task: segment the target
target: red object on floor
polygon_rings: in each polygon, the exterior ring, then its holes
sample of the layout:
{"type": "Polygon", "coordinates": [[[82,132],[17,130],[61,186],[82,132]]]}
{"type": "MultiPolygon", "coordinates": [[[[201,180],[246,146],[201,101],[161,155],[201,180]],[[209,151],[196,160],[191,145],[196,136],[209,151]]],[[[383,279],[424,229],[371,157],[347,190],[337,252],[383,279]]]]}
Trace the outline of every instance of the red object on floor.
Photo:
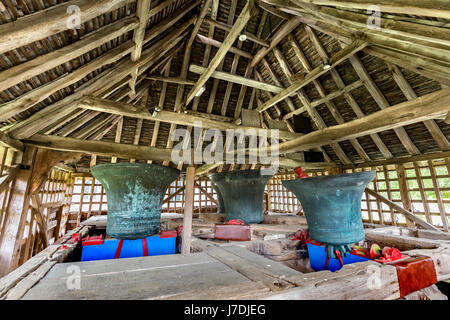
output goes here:
{"type": "Polygon", "coordinates": [[[228,225],[243,225],[245,224],[243,220],[239,219],[232,219],[227,222],[225,223],[228,225]]]}
{"type": "Polygon", "coordinates": [[[251,240],[251,236],[250,225],[246,225],[220,224],[215,224],[215,239],[228,240],[243,241],[247,241],[251,240]]]}
{"type": "Polygon", "coordinates": [[[390,263],[398,260],[402,260],[402,261],[410,257],[402,254],[399,249],[391,247],[384,247],[382,251],[382,256],[376,259],[373,260],[382,264],[390,263]]]}
{"type": "Polygon", "coordinates": [[[311,240],[310,239],[308,231],[304,230],[300,230],[295,233],[293,238],[290,239],[293,240],[299,240],[303,243],[306,243],[311,240]]]}
{"type": "Polygon", "coordinates": [[[298,167],[293,170],[297,173],[298,178],[309,178],[309,176],[305,173],[303,171],[301,167],[298,167]]]}
{"type": "Polygon", "coordinates": [[[100,245],[104,243],[104,239],[103,235],[98,235],[100,236],[95,236],[89,237],[89,236],[82,239],[82,246],[95,245],[100,245]]]}
{"type": "Polygon", "coordinates": [[[160,233],[160,237],[161,239],[166,238],[177,237],[178,234],[176,230],[169,230],[167,231],[163,231],[160,233]]]}
{"type": "Polygon", "coordinates": [[[416,257],[411,257],[405,260],[392,263],[392,265],[396,267],[398,280],[400,291],[400,296],[403,297],[411,293],[437,283],[437,278],[434,263],[431,257],[425,256],[414,256],[416,257]]]}
{"type": "Polygon", "coordinates": [[[72,243],[74,243],[81,240],[81,234],[79,233],[74,233],[73,235],[72,233],[72,237],[71,239],[72,243]]]}

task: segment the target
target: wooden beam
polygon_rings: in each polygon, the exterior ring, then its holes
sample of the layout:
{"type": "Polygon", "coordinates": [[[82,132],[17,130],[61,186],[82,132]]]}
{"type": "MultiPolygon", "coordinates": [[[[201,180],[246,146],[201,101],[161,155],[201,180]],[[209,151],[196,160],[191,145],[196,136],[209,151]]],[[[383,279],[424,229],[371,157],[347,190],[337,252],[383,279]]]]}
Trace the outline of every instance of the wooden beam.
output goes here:
{"type": "MultiPolygon", "coordinates": [[[[316,126],[321,129],[328,127],[318,112],[313,108],[312,108],[310,100],[302,88],[296,92],[298,97],[305,107],[309,115],[316,126]]],[[[287,61],[281,51],[276,47],[273,50],[276,59],[279,63],[283,72],[288,79],[288,83],[292,84],[292,72],[289,66],[287,61]]],[[[330,145],[342,163],[347,164],[351,164],[351,161],[338,143],[334,143],[330,145]]],[[[326,102],[327,106],[335,119],[339,124],[344,122],[343,118],[337,110],[335,106],[330,103],[332,102],[326,102]]],[[[318,91],[325,97],[324,89],[317,80],[314,80],[313,83],[318,91]]],[[[357,148],[360,144],[354,140],[350,140],[357,151],[361,151],[361,147],[357,148]]]]}
{"type": "MultiPolygon", "coordinates": [[[[164,111],[160,111],[153,117],[146,108],[140,106],[91,97],[86,97],[77,105],[81,108],[97,111],[110,113],[128,117],[140,118],[148,120],[164,122],[180,125],[189,126],[199,126],[203,128],[212,128],[224,131],[228,129],[256,130],[258,132],[265,129],[254,127],[247,127],[225,122],[208,119],[204,117],[195,116],[188,113],[181,114],[176,112],[164,111]]],[[[280,130],[278,132],[280,138],[287,139],[293,139],[303,135],[280,130]]],[[[267,130],[267,134],[271,136],[271,130],[267,130]]]]}
{"type": "Polygon", "coordinates": [[[411,0],[406,1],[398,0],[380,0],[376,1],[366,0],[362,1],[348,0],[302,0],[298,1],[286,0],[261,0],[264,2],[272,5],[295,10],[301,3],[322,6],[334,6],[339,8],[352,9],[359,9],[366,10],[370,6],[378,6],[381,12],[386,12],[410,15],[434,17],[439,18],[450,19],[450,4],[445,0],[435,0],[431,1],[411,0]]]}
{"type": "Polygon", "coordinates": [[[369,115],[361,119],[354,120],[343,124],[315,131],[295,140],[282,143],[279,146],[279,153],[300,151],[312,148],[333,142],[337,142],[349,139],[363,136],[378,132],[403,126],[418,122],[441,117],[447,113],[450,109],[450,88],[446,88],[435,92],[409,101],[404,102],[369,115]],[[422,108],[425,104],[428,108],[422,108]]]}
{"type": "Polygon", "coordinates": [[[202,74],[194,87],[190,91],[187,95],[186,100],[184,104],[186,106],[191,102],[201,89],[221,62],[232,45],[246,25],[249,20],[253,16],[257,13],[257,9],[255,5],[254,0],[249,0],[251,1],[247,2],[232,29],[225,39],[222,45],[208,66],[206,71],[202,74]]]}
{"type": "Polygon", "coordinates": [[[323,63],[305,76],[304,80],[298,80],[293,82],[293,84],[256,109],[258,112],[262,112],[305,86],[318,78],[327,72],[331,69],[335,67],[346,59],[362,49],[368,44],[357,40],[334,55],[330,59],[329,68],[325,68],[323,63]]]}
{"type": "MultiPolygon", "coordinates": [[[[438,81],[447,85],[450,85],[450,72],[448,66],[426,57],[421,57],[404,52],[400,52],[389,48],[376,46],[369,46],[363,49],[366,53],[402,67],[424,76],[438,81]]],[[[330,24],[330,21],[326,20],[322,20],[309,14],[293,11],[302,22],[319,31],[348,44],[354,41],[354,33],[335,25],[330,24]]]]}
{"type": "MultiPolygon", "coordinates": [[[[248,40],[250,40],[265,47],[270,47],[270,42],[259,37],[251,33],[244,31],[243,30],[242,34],[246,35],[248,40]]],[[[232,28],[232,26],[206,17],[205,22],[219,29],[221,29],[229,32],[232,28]]]]}
{"type": "Polygon", "coordinates": [[[191,246],[192,224],[192,220],[194,201],[194,193],[195,171],[195,167],[191,166],[187,168],[185,185],[186,193],[185,207],[183,221],[182,241],[182,245],[181,254],[185,255],[189,255],[191,251],[191,246]]]}
{"type": "MultiPolygon", "coordinates": [[[[219,48],[222,46],[222,42],[219,41],[212,38],[207,37],[197,33],[197,37],[203,44],[213,46],[219,48]]],[[[235,54],[246,58],[250,59],[254,58],[252,54],[237,47],[230,47],[228,51],[235,54]]]]}
{"type": "Polygon", "coordinates": [[[195,81],[190,80],[181,78],[179,77],[174,77],[162,76],[150,75],[152,76],[148,76],[145,78],[150,80],[157,81],[186,85],[194,85],[195,83],[195,81]]]}
{"type": "Polygon", "coordinates": [[[19,152],[23,152],[24,150],[24,145],[18,140],[11,138],[8,134],[1,131],[0,132],[0,145],[4,147],[9,148],[11,149],[19,152]]]}
{"type": "Polygon", "coordinates": [[[144,42],[145,31],[147,26],[148,21],[150,17],[150,12],[151,0],[137,0],[136,17],[139,18],[139,23],[138,27],[134,30],[133,39],[134,43],[136,44],[134,50],[131,54],[131,61],[135,61],[139,60],[144,42]]]}
{"type": "MultiPolygon", "coordinates": [[[[380,27],[376,31],[393,38],[397,36],[410,38],[419,41],[423,41],[432,44],[450,45],[450,37],[447,31],[447,29],[441,26],[427,25],[425,20],[414,18],[407,21],[397,20],[392,17],[380,16],[380,27]]],[[[317,10],[324,15],[324,17],[338,21],[342,21],[347,26],[359,27],[363,30],[369,31],[367,22],[371,13],[363,12],[359,13],[325,6],[321,6],[317,10]]]]}
{"type": "Polygon", "coordinates": [[[3,91],[26,80],[52,69],[86,53],[134,29],[138,24],[136,17],[129,17],[117,21],[92,32],[88,34],[80,40],[56,50],[40,56],[0,72],[0,91],[3,91]]]}
{"type": "MultiPolygon", "coordinates": [[[[77,105],[75,102],[84,95],[91,94],[95,95],[112,87],[123,78],[127,77],[136,66],[140,66],[139,74],[143,73],[145,69],[155,63],[176,46],[183,37],[186,30],[192,23],[193,17],[183,23],[176,29],[166,35],[166,37],[145,50],[140,60],[136,62],[129,60],[120,62],[110,69],[104,72],[99,76],[81,86],[75,93],[41,110],[30,117],[16,124],[8,130],[13,138],[20,139],[31,136],[42,129],[42,121],[57,120],[69,114],[75,110],[77,105]]],[[[159,24],[154,28],[159,28],[159,24]]],[[[152,32],[153,28],[148,32],[152,32]]],[[[52,81],[51,86],[54,86],[52,81]]]]}
{"type": "Polygon", "coordinates": [[[59,78],[46,85],[41,86],[24,94],[13,100],[0,105],[0,121],[6,120],[32,107],[41,102],[56,92],[66,87],[79,81],[94,71],[113,63],[116,62],[131,52],[134,46],[132,42],[128,41],[109,51],[103,55],[84,65],[70,74],[59,78]]]}
{"type": "Polygon", "coordinates": [[[31,137],[24,140],[25,144],[37,146],[40,148],[63,151],[85,153],[108,157],[116,157],[126,159],[130,159],[132,158],[142,160],[165,161],[170,161],[172,150],[145,146],[139,146],[127,144],[89,140],[84,140],[66,137],[48,136],[40,135],[36,134],[31,137]]]}
{"type": "Polygon", "coordinates": [[[100,0],[96,1],[84,0],[72,0],[67,2],[56,5],[44,10],[20,18],[16,21],[0,25],[0,54],[24,46],[28,44],[45,38],[68,29],[68,21],[73,18],[73,12],[68,10],[69,6],[77,6],[79,10],[80,25],[94,18],[107,12],[110,12],[128,4],[134,2],[131,0],[100,0]]]}
{"type": "Polygon", "coordinates": [[[1,176],[0,179],[0,194],[8,187],[10,182],[15,179],[19,171],[19,166],[17,165],[10,167],[6,174],[1,176]]]}
{"type": "MultiPolygon", "coordinates": [[[[357,55],[353,55],[349,57],[349,60],[361,80],[363,80],[367,90],[380,108],[382,110],[391,106],[368,72],[357,55]]],[[[411,139],[408,135],[405,129],[401,127],[396,127],[394,130],[405,149],[411,154],[420,154],[420,150],[415,146],[411,139]]]]}
{"type": "MultiPolygon", "coordinates": [[[[396,166],[400,192],[401,197],[403,206],[406,210],[414,214],[413,209],[413,207],[409,191],[409,187],[407,179],[407,176],[405,168],[403,164],[398,164],[396,166]]],[[[413,228],[415,227],[415,223],[408,219],[406,219],[407,225],[408,227],[413,228]]],[[[385,174],[386,184],[388,184],[389,176],[385,174]]]]}
{"type": "Polygon", "coordinates": [[[30,196],[28,192],[33,168],[33,164],[36,153],[36,148],[27,148],[24,153],[22,162],[25,166],[17,174],[13,182],[7,207],[3,218],[4,220],[0,237],[0,277],[4,276],[17,267],[16,262],[17,262],[27,218],[30,201],[30,196]]]}
{"type": "MultiPolygon", "coordinates": [[[[305,26],[305,30],[316,49],[319,55],[323,61],[328,61],[329,55],[323,47],[320,41],[314,31],[309,26],[305,26]]],[[[359,105],[349,91],[344,93],[344,97],[349,105],[352,109],[355,114],[358,118],[362,118],[366,115],[362,111],[359,105]]],[[[393,156],[382,140],[376,133],[370,136],[373,141],[385,158],[388,159],[392,158],[393,156]]],[[[330,72],[333,79],[337,86],[342,90],[345,86],[344,82],[336,69],[330,70],[330,72]]],[[[309,64],[305,56],[301,57],[300,49],[300,48],[294,38],[292,38],[292,44],[296,52],[299,57],[303,62],[302,64],[309,64]]]]}
{"type": "Polygon", "coordinates": [[[286,21],[283,25],[279,30],[275,33],[270,42],[270,46],[266,48],[261,48],[256,54],[250,64],[253,69],[261,60],[263,58],[275,47],[289,34],[301,23],[297,17],[293,17],[286,21]]]}
{"type": "MultiPolygon", "coordinates": [[[[397,66],[388,64],[388,66],[392,70],[392,74],[395,81],[407,99],[410,100],[417,98],[417,96],[412,88],[405,78],[402,72],[397,66]]],[[[439,147],[443,151],[450,150],[450,143],[439,127],[434,120],[428,120],[423,122],[424,124],[439,147]]]]}
{"type": "MultiPolygon", "coordinates": [[[[180,78],[187,79],[189,65],[191,58],[192,47],[194,40],[207,13],[211,4],[211,0],[206,0],[199,14],[186,45],[180,74],[180,78]]],[[[183,85],[178,85],[175,100],[174,112],[180,112],[182,107],[182,102],[184,94],[185,86],[183,85]]],[[[171,148],[173,145],[173,141],[171,138],[173,134],[177,127],[177,125],[172,122],[168,135],[167,148],[171,148]]],[[[177,167],[180,171],[184,165],[180,162],[177,167]]],[[[164,162],[163,165],[168,165],[168,162],[164,162]]],[[[190,133],[190,129],[188,126],[188,130],[190,133]]],[[[186,143],[188,140],[186,138],[186,143]]]]}
{"type": "Polygon", "coordinates": [[[393,165],[413,162],[420,161],[424,161],[445,158],[450,156],[450,151],[446,151],[442,152],[435,152],[427,153],[419,155],[411,155],[400,157],[398,157],[386,160],[381,160],[373,161],[369,162],[357,163],[352,166],[345,165],[340,168],[344,169],[353,169],[358,168],[373,167],[389,165],[393,165]]]}
{"type": "MultiPolygon", "coordinates": [[[[283,89],[282,87],[270,84],[240,76],[220,71],[214,71],[211,75],[211,77],[218,79],[243,85],[250,87],[272,92],[275,93],[280,93],[283,89]]],[[[201,74],[207,69],[197,65],[191,64],[188,70],[194,73],[201,74]]]]}
{"type": "Polygon", "coordinates": [[[402,214],[408,219],[428,230],[441,231],[440,229],[434,226],[419,218],[409,211],[400,206],[395,203],[384,197],[378,193],[366,187],[365,192],[374,197],[378,200],[384,203],[389,206],[389,207],[402,214]]]}
{"type": "MultiPolygon", "coordinates": [[[[137,0],[136,16],[139,18],[139,23],[138,27],[134,30],[133,37],[133,41],[135,44],[134,49],[131,53],[131,61],[137,61],[140,59],[144,42],[145,31],[150,17],[150,12],[151,0],[137,0]]],[[[135,89],[138,76],[138,71],[139,67],[137,66],[130,72],[131,78],[129,85],[131,89],[130,97],[134,98],[136,94],[135,89]]]]}

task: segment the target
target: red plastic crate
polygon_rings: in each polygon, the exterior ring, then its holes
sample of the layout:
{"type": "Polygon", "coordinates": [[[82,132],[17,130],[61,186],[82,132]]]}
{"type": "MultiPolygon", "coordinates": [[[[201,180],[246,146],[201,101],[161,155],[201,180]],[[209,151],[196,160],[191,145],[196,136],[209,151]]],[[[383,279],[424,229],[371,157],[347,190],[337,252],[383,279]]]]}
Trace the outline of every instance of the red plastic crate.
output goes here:
{"type": "Polygon", "coordinates": [[[215,224],[215,239],[227,240],[242,241],[247,241],[251,240],[251,236],[250,225],[245,225],[247,224],[242,225],[220,224],[215,224]]]}
{"type": "Polygon", "coordinates": [[[434,263],[431,257],[418,255],[407,259],[390,264],[396,267],[401,298],[411,293],[437,283],[437,278],[434,263]]]}

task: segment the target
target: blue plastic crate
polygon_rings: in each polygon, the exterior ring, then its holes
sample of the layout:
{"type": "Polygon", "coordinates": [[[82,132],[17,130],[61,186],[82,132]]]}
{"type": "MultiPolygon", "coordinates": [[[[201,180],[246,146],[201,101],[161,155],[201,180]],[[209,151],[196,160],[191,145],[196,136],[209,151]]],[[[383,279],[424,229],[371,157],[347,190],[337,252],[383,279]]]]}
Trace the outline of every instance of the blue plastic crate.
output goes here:
{"type": "MultiPolygon", "coordinates": [[[[325,266],[327,255],[325,246],[322,246],[310,243],[307,243],[308,253],[311,267],[316,271],[320,271],[325,270],[325,266]]],[[[367,261],[371,259],[348,253],[347,252],[346,257],[342,258],[344,265],[353,263],[367,261]]],[[[341,265],[338,259],[334,259],[330,258],[328,264],[327,270],[334,272],[341,269],[341,265]]]]}
{"type": "MultiPolygon", "coordinates": [[[[103,244],[97,245],[82,246],[82,254],[81,261],[103,260],[108,259],[114,259],[119,244],[119,240],[105,240],[103,244]]],[[[158,235],[155,236],[147,237],[147,250],[148,256],[176,254],[176,237],[159,238],[161,237],[158,235]]],[[[119,258],[125,258],[140,257],[144,256],[143,243],[143,239],[138,239],[136,240],[123,240],[123,242],[119,258]]]]}

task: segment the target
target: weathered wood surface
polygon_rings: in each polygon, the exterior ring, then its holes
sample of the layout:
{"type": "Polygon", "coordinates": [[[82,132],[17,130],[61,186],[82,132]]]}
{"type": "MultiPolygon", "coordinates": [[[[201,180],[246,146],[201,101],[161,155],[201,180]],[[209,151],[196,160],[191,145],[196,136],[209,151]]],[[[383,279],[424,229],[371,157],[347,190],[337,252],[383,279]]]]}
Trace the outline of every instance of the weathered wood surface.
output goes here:
{"type": "Polygon", "coordinates": [[[234,270],[242,274],[249,279],[255,282],[261,282],[273,291],[277,291],[292,287],[292,284],[284,280],[279,276],[264,267],[257,265],[248,263],[248,260],[230,252],[223,248],[217,246],[213,243],[198,239],[193,239],[192,244],[193,249],[200,250],[222,262],[234,270]]]}
{"type": "MultiPolygon", "coordinates": [[[[201,291],[219,287],[241,285],[249,285],[252,289],[252,283],[245,277],[204,253],[194,253],[188,256],[180,255],[172,255],[82,262],[55,265],[46,276],[25,295],[23,299],[55,300],[84,299],[157,299],[168,298],[174,295],[190,294],[194,291],[201,291]],[[70,265],[81,268],[80,290],[68,290],[66,284],[69,274],[65,272],[70,265]]],[[[215,298],[220,299],[220,291],[215,298]]]]}
{"type": "Polygon", "coordinates": [[[385,300],[398,299],[400,294],[395,267],[387,265],[381,265],[375,262],[370,261],[346,265],[340,270],[335,272],[323,271],[305,274],[293,277],[286,277],[286,280],[296,284],[295,288],[290,289],[277,293],[269,293],[262,299],[279,300],[385,300]],[[379,275],[379,280],[375,280],[370,277],[379,275]],[[379,281],[379,287],[376,282],[372,283],[372,281],[379,281]],[[376,270],[374,274],[370,270],[376,270]]]}
{"type": "MultiPolygon", "coordinates": [[[[0,299],[4,299],[9,290],[13,288],[23,280],[27,279],[28,276],[35,271],[42,265],[48,261],[52,261],[61,262],[75,247],[74,245],[67,244],[73,233],[80,232],[84,237],[88,232],[90,227],[79,227],[72,230],[65,235],[56,242],[45,249],[27,261],[22,265],[2,278],[0,278],[0,299]],[[59,250],[61,246],[66,244],[68,249],[63,250],[59,250]]],[[[27,280],[26,283],[30,283],[27,280]]]]}

